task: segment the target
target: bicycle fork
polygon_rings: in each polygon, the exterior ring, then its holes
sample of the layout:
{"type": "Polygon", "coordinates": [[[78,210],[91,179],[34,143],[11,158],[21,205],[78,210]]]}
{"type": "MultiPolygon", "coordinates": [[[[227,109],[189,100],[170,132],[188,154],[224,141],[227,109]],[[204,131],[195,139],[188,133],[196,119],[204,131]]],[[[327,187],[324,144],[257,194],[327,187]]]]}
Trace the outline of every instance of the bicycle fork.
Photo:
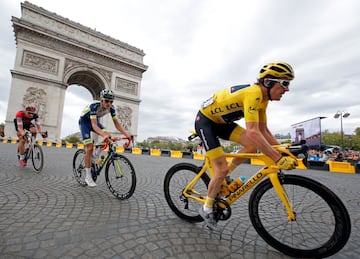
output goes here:
{"type": "Polygon", "coordinates": [[[118,179],[122,177],[123,175],[122,169],[121,169],[119,161],[113,158],[112,159],[112,164],[114,168],[114,175],[116,179],[118,179]]]}
{"type": "Polygon", "coordinates": [[[288,214],[288,221],[294,221],[296,220],[296,216],[293,210],[287,194],[282,185],[280,182],[279,177],[280,177],[278,173],[270,173],[268,176],[277,194],[284,205],[285,208],[288,214]]]}

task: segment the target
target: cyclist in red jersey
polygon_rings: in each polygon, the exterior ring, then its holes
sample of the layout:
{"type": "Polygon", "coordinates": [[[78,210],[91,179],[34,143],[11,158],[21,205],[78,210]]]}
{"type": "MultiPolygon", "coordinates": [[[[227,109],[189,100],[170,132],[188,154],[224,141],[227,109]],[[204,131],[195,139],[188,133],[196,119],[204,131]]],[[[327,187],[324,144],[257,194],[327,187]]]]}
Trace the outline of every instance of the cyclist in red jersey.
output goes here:
{"type": "MultiPolygon", "coordinates": [[[[25,160],[25,139],[23,138],[25,134],[25,130],[29,131],[36,137],[37,132],[42,132],[42,129],[38,115],[36,112],[36,107],[31,105],[30,105],[25,108],[25,110],[18,111],[16,114],[16,118],[14,120],[15,130],[17,131],[17,135],[19,139],[18,150],[20,157],[19,162],[20,166],[25,167],[27,164],[25,160]]],[[[47,133],[42,133],[42,137],[45,138],[47,137],[47,133]]]]}
{"type": "Polygon", "coordinates": [[[283,156],[271,146],[280,144],[267,127],[266,109],[269,101],[279,101],[285,93],[289,91],[290,81],[294,79],[294,73],[292,67],[288,64],[284,62],[266,64],[261,68],[257,82],[253,84],[239,85],[233,86],[217,92],[202,104],[195,121],[195,128],[197,133],[201,138],[205,148],[207,157],[210,159],[215,170],[215,174],[212,178],[208,186],[208,193],[204,204],[198,211],[205,221],[208,228],[216,230],[216,222],[214,218],[213,205],[216,197],[220,190],[221,186],[225,178],[227,183],[231,182],[229,175],[244,159],[234,158],[228,165],[224,153],[218,138],[233,141],[239,143],[243,147],[238,153],[253,153],[260,149],[265,154],[275,161],[278,166],[282,169],[288,170],[296,167],[297,163],[296,159],[283,156]],[[246,129],[234,122],[242,118],[245,120],[246,129]]]}

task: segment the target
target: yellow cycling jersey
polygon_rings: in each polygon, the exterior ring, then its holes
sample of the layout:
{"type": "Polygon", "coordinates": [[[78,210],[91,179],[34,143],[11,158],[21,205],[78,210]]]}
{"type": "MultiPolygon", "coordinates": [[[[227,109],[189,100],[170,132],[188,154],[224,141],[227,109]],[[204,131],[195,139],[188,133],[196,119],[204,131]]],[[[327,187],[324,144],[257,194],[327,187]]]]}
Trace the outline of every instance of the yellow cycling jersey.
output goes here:
{"type": "Polygon", "coordinates": [[[266,109],[269,101],[263,101],[263,97],[260,85],[256,84],[250,85],[237,85],[217,92],[210,98],[204,102],[202,104],[200,112],[215,123],[230,123],[240,119],[244,118],[246,122],[266,122],[266,109]]]}

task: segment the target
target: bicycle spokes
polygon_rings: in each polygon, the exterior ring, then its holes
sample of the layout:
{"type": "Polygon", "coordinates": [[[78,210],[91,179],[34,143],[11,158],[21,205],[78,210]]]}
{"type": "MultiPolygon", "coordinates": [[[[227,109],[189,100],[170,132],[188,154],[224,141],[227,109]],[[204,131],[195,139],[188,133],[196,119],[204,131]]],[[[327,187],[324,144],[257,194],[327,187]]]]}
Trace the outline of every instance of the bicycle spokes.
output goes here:
{"type": "Polygon", "coordinates": [[[117,154],[112,157],[112,161],[106,164],[105,173],[105,177],[107,185],[109,189],[113,194],[113,195],[119,199],[126,199],[132,196],[135,190],[136,182],[136,178],[135,171],[131,163],[126,157],[119,154],[117,154]]]}
{"type": "Polygon", "coordinates": [[[28,155],[26,156],[30,157],[31,155],[31,159],[35,172],[40,173],[43,167],[44,162],[44,158],[43,153],[41,147],[37,144],[33,144],[32,148],[30,150],[29,148],[28,155]]]}

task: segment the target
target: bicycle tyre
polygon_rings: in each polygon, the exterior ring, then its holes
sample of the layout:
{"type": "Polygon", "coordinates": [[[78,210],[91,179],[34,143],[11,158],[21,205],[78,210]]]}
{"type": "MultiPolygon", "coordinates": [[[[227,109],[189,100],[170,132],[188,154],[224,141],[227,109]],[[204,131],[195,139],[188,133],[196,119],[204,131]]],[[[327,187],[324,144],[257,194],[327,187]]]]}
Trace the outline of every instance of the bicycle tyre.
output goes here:
{"type": "MultiPolygon", "coordinates": [[[[199,214],[199,208],[201,205],[197,201],[190,199],[185,198],[182,193],[185,186],[197,175],[199,171],[199,167],[193,164],[187,163],[180,163],[171,167],[166,174],[164,180],[164,190],[165,198],[171,210],[179,217],[189,222],[202,222],[203,218],[199,214]]],[[[193,188],[197,191],[206,196],[209,182],[210,182],[210,178],[207,174],[203,174],[200,179],[193,188]]]]}
{"type": "Polygon", "coordinates": [[[32,148],[31,151],[31,159],[34,171],[37,173],[39,173],[42,171],[44,163],[44,157],[43,152],[41,146],[35,143],[32,148]]]}
{"type": "Polygon", "coordinates": [[[314,180],[304,177],[296,175],[280,175],[280,181],[286,192],[296,214],[296,220],[292,222],[287,221],[287,213],[282,203],[276,193],[269,179],[266,179],[257,186],[252,193],[249,200],[249,215],[252,223],[258,234],[270,245],[276,249],[289,256],[300,258],[322,258],[330,256],[336,253],[342,249],[348,241],[351,231],[351,224],[350,217],[346,208],[342,202],[329,188],[314,180]]]}
{"type": "Polygon", "coordinates": [[[106,165],[105,172],[105,179],[108,187],[112,194],[117,198],[121,200],[127,199],[131,197],[135,191],[136,185],[136,175],[135,170],[132,164],[128,158],[120,154],[113,154],[113,163],[111,158],[106,165]],[[121,173],[117,168],[118,166],[121,168],[121,173]],[[117,167],[116,163],[119,163],[117,167]]]}
{"type": "Polygon", "coordinates": [[[86,172],[85,171],[85,150],[83,149],[78,149],[75,153],[73,159],[73,173],[74,177],[81,186],[87,186],[87,184],[85,181],[86,172]]]}

